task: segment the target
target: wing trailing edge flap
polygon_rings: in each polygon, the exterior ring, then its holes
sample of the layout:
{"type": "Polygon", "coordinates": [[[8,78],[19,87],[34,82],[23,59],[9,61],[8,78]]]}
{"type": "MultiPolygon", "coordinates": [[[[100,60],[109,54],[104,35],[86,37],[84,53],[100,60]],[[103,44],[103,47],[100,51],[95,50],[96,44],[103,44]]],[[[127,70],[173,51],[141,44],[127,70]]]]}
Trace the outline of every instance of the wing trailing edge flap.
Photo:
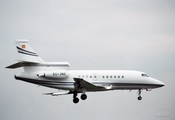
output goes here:
{"type": "Polygon", "coordinates": [[[107,86],[99,85],[95,85],[87,81],[82,79],[83,78],[74,78],[75,83],[74,84],[75,88],[82,88],[80,87],[87,89],[98,89],[96,88],[103,89],[110,89],[113,87],[111,86],[107,86]]]}
{"type": "Polygon", "coordinates": [[[42,93],[45,95],[49,95],[56,96],[63,95],[72,94],[71,91],[67,90],[61,90],[57,92],[46,93],[42,93]]]}

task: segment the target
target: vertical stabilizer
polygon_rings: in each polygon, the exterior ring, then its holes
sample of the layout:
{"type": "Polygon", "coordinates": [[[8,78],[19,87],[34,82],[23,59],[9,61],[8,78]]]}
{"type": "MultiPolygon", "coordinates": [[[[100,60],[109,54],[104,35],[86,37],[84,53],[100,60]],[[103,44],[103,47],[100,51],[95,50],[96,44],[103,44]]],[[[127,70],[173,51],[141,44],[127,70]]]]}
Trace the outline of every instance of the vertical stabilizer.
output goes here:
{"type": "Polygon", "coordinates": [[[43,63],[44,62],[39,56],[28,44],[28,40],[25,40],[22,39],[14,41],[16,42],[16,47],[20,56],[20,61],[28,62],[43,63]]]}

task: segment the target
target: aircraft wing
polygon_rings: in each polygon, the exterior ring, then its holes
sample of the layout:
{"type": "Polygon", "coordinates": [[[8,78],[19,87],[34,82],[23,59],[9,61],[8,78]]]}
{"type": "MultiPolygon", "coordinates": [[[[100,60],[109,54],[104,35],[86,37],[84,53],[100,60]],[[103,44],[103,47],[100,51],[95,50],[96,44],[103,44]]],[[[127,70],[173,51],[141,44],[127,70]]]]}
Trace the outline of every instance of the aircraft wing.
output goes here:
{"type": "Polygon", "coordinates": [[[74,85],[76,89],[80,88],[91,89],[111,89],[112,87],[113,86],[108,86],[98,85],[94,85],[94,84],[87,81],[81,78],[74,78],[74,82],[75,81],[74,85]]]}

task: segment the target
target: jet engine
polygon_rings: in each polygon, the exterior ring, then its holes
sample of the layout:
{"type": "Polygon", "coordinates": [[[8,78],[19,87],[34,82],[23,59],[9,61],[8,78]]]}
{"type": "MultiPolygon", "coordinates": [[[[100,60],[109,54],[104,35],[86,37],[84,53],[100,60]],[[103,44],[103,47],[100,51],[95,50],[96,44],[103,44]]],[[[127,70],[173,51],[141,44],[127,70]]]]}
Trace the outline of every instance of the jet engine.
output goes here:
{"type": "Polygon", "coordinates": [[[63,79],[64,78],[68,78],[69,76],[68,72],[64,71],[59,71],[55,72],[50,72],[40,73],[36,75],[40,77],[53,78],[58,78],[63,79]]]}

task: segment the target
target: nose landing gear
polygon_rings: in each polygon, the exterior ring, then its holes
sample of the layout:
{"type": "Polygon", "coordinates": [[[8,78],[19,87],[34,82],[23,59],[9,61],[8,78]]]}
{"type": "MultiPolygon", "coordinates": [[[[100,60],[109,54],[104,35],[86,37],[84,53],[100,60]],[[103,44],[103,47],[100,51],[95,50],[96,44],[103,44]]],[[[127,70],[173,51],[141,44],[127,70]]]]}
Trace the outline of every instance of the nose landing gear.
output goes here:
{"type": "Polygon", "coordinates": [[[138,100],[142,100],[141,93],[141,89],[139,89],[138,92],[138,100]]]}

